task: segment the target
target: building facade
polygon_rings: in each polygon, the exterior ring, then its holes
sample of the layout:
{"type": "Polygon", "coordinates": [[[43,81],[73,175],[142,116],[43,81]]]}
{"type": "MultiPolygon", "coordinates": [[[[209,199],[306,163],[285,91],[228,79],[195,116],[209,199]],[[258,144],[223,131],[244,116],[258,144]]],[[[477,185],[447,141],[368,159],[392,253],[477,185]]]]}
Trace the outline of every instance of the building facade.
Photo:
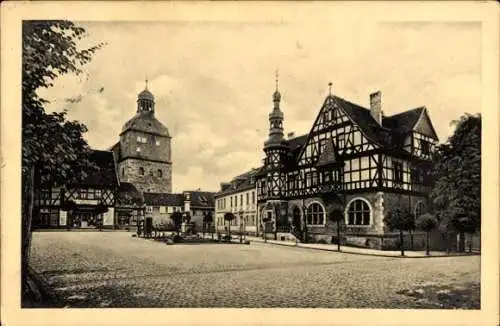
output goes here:
{"type": "Polygon", "coordinates": [[[329,222],[327,213],[334,208],[340,208],[344,213],[344,241],[349,244],[377,248],[391,247],[396,240],[384,224],[384,217],[388,212],[397,208],[410,210],[417,216],[425,212],[429,206],[428,195],[430,188],[428,173],[430,166],[430,154],[438,140],[426,107],[420,107],[387,117],[382,113],[381,92],[370,94],[370,108],[366,109],[330,93],[326,98],[308,134],[293,138],[284,136],[284,115],[280,107],[281,95],[277,88],[273,96],[274,107],[269,116],[269,136],[263,147],[265,155],[264,164],[256,175],[259,217],[268,217],[275,232],[288,227],[296,231],[295,236],[302,238],[306,235],[310,238],[327,242],[335,241],[331,238],[336,232],[336,223],[329,222]]]}
{"type": "Polygon", "coordinates": [[[136,114],[125,123],[120,134],[120,140],[107,151],[93,150],[90,159],[98,166],[98,172],[90,173],[86,179],[76,184],[53,187],[47,185],[35,191],[35,210],[33,228],[95,228],[99,219],[105,228],[134,228],[138,221],[146,217],[152,217],[154,225],[170,223],[170,215],[176,211],[180,211],[202,228],[205,215],[215,215],[213,192],[193,191],[185,191],[179,194],[172,194],[172,172],[171,137],[168,130],[155,116],[155,99],[152,93],[147,89],[147,81],[145,89],[138,94],[136,114]],[[68,209],[68,202],[77,205],[68,209]]]}
{"type": "Polygon", "coordinates": [[[144,193],[144,197],[146,210],[146,216],[151,216],[153,219],[153,225],[172,223],[170,217],[173,212],[180,212],[189,217],[190,222],[194,222],[196,226],[196,229],[200,231],[203,226],[205,216],[209,214],[213,217],[215,212],[214,201],[214,192],[192,191],[185,191],[181,194],[157,193],[144,193]]]}
{"type": "Polygon", "coordinates": [[[146,88],[138,94],[136,114],[128,121],[124,125],[120,134],[120,140],[112,148],[117,160],[118,169],[120,181],[131,183],[141,192],[164,193],[172,193],[172,169],[171,146],[171,137],[168,130],[155,116],[155,102],[154,95],[148,90],[146,82],[146,88]]]}
{"type": "Polygon", "coordinates": [[[87,172],[87,177],[78,183],[54,186],[48,184],[35,188],[34,211],[32,224],[34,228],[96,228],[100,222],[104,228],[113,228],[116,222],[115,215],[116,196],[118,191],[119,181],[117,176],[113,152],[93,150],[89,156],[89,160],[99,168],[96,172],[87,172]]]}
{"type": "Polygon", "coordinates": [[[214,221],[217,232],[224,232],[229,228],[234,232],[244,232],[252,235],[256,235],[260,232],[261,224],[257,212],[257,192],[255,175],[259,169],[252,169],[252,170],[236,177],[231,182],[221,184],[221,190],[215,196],[215,217],[214,221]],[[233,221],[229,222],[224,221],[224,214],[229,213],[233,213],[236,217],[233,221]]]}

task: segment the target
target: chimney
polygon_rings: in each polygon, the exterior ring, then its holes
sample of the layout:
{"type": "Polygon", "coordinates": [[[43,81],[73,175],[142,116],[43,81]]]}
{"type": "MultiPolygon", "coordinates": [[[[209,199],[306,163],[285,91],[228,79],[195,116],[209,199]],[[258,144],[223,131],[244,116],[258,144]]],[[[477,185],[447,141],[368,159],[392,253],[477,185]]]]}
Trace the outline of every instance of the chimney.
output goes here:
{"type": "Polygon", "coordinates": [[[371,94],[370,95],[370,111],[371,115],[374,119],[380,126],[382,123],[382,118],[381,97],[381,93],[382,92],[378,91],[371,94]]]}
{"type": "Polygon", "coordinates": [[[287,136],[289,140],[290,139],[293,138],[295,134],[294,132],[289,132],[287,136]]]}

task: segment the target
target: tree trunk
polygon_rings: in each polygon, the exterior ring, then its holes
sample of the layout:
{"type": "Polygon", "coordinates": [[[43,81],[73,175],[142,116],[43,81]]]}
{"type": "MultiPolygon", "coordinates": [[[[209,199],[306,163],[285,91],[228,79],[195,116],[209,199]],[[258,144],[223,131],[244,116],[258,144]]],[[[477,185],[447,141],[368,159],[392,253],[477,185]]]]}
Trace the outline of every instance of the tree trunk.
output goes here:
{"type": "Polygon", "coordinates": [[[410,232],[410,249],[413,250],[414,250],[414,239],[413,232],[412,230],[408,231],[410,232]]]}
{"type": "Polygon", "coordinates": [[[404,242],[403,231],[400,230],[399,232],[400,234],[400,242],[401,256],[404,256],[404,242]]]}
{"type": "Polygon", "coordinates": [[[465,252],[465,236],[464,232],[459,232],[458,237],[457,245],[458,247],[458,251],[461,252],[465,252]]]}
{"type": "Polygon", "coordinates": [[[429,240],[429,231],[427,231],[426,234],[426,255],[428,256],[430,255],[429,240]]]}
{"type": "Polygon", "coordinates": [[[22,202],[22,267],[21,273],[23,287],[26,283],[27,275],[29,263],[29,259],[30,249],[32,234],[32,220],[34,201],[35,175],[35,166],[30,166],[28,172],[28,173],[23,175],[22,178],[23,195],[22,202]]]}
{"type": "Polygon", "coordinates": [[[337,220],[337,234],[338,248],[339,253],[341,251],[341,247],[340,230],[340,220],[337,220]]]}

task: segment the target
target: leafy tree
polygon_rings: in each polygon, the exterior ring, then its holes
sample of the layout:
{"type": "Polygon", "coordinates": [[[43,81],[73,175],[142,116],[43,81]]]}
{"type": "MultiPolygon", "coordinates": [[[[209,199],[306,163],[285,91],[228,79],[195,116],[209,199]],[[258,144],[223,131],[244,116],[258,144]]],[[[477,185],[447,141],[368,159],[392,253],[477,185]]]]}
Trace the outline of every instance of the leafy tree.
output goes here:
{"type": "Polygon", "coordinates": [[[402,210],[398,208],[388,212],[384,219],[384,223],[391,231],[395,230],[399,230],[401,255],[404,256],[404,231],[408,231],[414,228],[415,219],[411,213],[407,210],[402,210]]]}
{"type": "Polygon", "coordinates": [[[230,238],[231,234],[231,221],[233,221],[236,217],[233,213],[229,212],[228,212],[224,214],[224,220],[228,222],[228,235],[230,238]]]}
{"type": "Polygon", "coordinates": [[[177,211],[175,212],[173,212],[170,216],[171,219],[175,229],[177,233],[177,235],[179,235],[182,222],[183,218],[183,214],[181,212],[177,211]]]}
{"type": "Polygon", "coordinates": [[[61,185],[78,181],[97,168],[87,159],[90,149],[82,136],[87,130],[86,126],[76,121],[68,121],[66,117],[67,111],[50,113],[45,112],[44,106],[50,102],[37,95],[37,89],[53,87],[53,82],[58,76],[69,73],[78,75],[82,73],[81,67],[90,61],[92,56],[103,44],[99,44],[87,49],[78,49],[76,42],[85,36],[85,30],[68,21],[24,21],[22,28],[22,274],[25,281],[29,255],[29,251],[31,240],[31,226],[33,207],[34,189],[42,185],[61,185]]]}
{"type": "MultiPolygon", "coordinates": [[[[439,146],[433,157],[433,167],[431,175],[434,181],[431,197],[437,214],[444,223],[448,224],[463,235],[462,227],[463,217],[467,216],[471,219],[464,224],[473,224],[473,230],[480,229],[481,219],[481,114],[474,115],[466,114],[451,123],[455,125],[454,134],[443,144],[439,146]]],[[[471,226],[465,228],[470,231],[471,226]]]]}
{"type": "Polygon", "coordinates": [[[341,242],[340,233],[341,225],[344,219],[343,211],[338,207],[336,206],[331,206],[329,207],[328,208],[328,219],[332,222],[336,223],[337,227],[337,235],[338,247],[338,251],[341,251],[341,242]]]}
{"type": "Polygon", "coordinates": [[[205,227],[209,227],[208,228],[213,238],[213,232],[211,232],[211,226],[213,222],[213,217],[211,212],[209,212],[205,214],[203,218],[204,228],[204,234],[205,232],[205,227]]]}
{"type": "Polygon", "coordinates": [[[430,255],[429,240],[429,233],[438,226],[438,222],[436,218],[432,214],[428,213],[419,216],[416,221],[416,228],[426,232],[426,255],[430,255]]]}

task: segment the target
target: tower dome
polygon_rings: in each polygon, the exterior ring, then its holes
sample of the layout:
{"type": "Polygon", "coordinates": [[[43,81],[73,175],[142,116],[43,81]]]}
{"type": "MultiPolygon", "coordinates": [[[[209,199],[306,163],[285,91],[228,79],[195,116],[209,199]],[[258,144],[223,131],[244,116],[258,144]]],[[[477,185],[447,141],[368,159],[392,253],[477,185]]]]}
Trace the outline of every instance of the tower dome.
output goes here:
{"type": "Polygon", "coordinates": [[[142,99],[147,100],[154,101],[154,95],[147,89],[147,85],[146,88],[138,94],[138,100],[142,99]]]}

